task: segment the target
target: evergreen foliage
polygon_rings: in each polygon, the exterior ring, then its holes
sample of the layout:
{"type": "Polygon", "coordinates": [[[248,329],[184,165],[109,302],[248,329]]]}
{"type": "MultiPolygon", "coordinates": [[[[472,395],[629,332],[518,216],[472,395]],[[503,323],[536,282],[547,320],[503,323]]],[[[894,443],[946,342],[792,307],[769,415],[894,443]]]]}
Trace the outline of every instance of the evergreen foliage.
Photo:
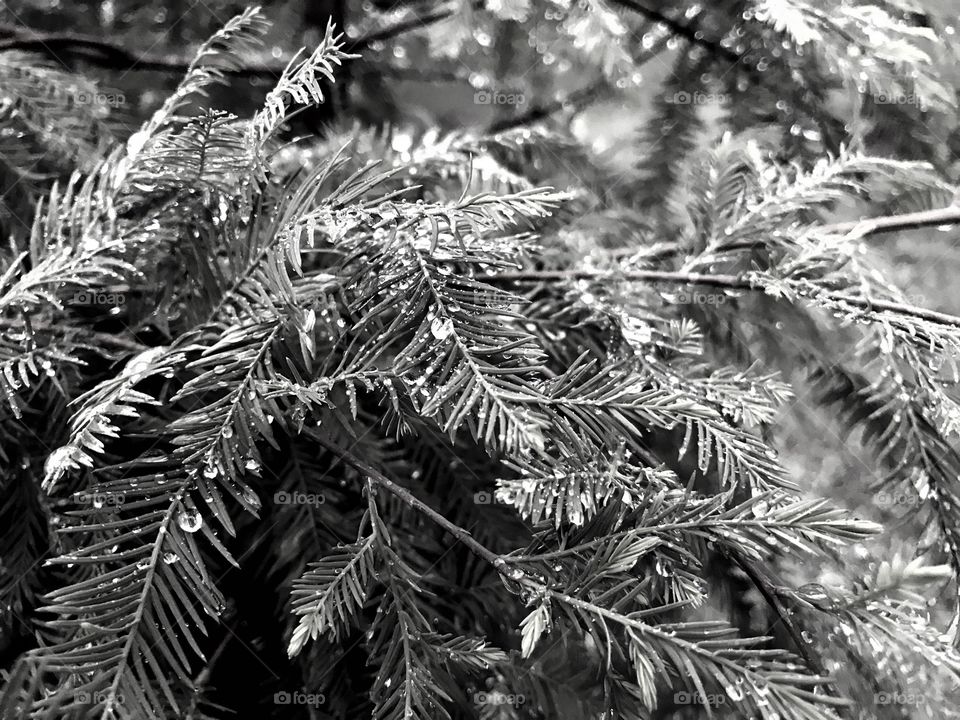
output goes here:
{"type": "MultiPolygon", "coordinates": [[[[958,223],[948,169],[920,139],[910,155],[874,152],[876,129],[904,115],[917,125],[955,113],[944,18],[916,2],[835,3],[792,0],[648,6],[636,0],[537,3],[503,0],[436,7],[425,51],[440,64],[467,51],[477,31],[528,32],[558,63],[575,64],[608,94],[640,81],[640,68],[667,46],[678,52],[630,166],[617,168],[555,118],[530,128],[521,114],[497,132],[338,123],[313,138],[291,138],[286,129],[305,108],[324,102],[364,54],[329,23],[315,48],[292,59],[254,114],[235,116],[207,102],[243,68],[270,27],[259,9],[244,10],[200,46],[177,89],[131,134],[75,99],[101,90],[94,82],[19,48],[0,51],[0,175],[6,187],[0,219],[9,240],[0,255],[0,621],[4,718],[372,717],[378,720],[719,717],[800,720],[955,717],[960,683],[957,582],[960,565],[960,317],[921,307],[893,281],[867,239],[889,230],[958,223]],[[910,552],[891,552],[891,534],[903,523],[878,506],[859,509],[827,481],[796,472],[778,452],[799,395],[825,410],[877,471],[871,494],[918,492],[910,552]],[[264,667],[258,686],[240,689],[217,664],[246,637],[264,667]],[[857,98],[855,119],[835,115],[827,96],[857,98]],[[726,95],[724,115],[712,117],[696,97],[726,95]],[[885,98],[917,97],[884,116],[885,98]],[[896,214],[909,199],[920,213],[896,214]]],[[[394,10],[405,21],[428,8],[394,10]]]]}

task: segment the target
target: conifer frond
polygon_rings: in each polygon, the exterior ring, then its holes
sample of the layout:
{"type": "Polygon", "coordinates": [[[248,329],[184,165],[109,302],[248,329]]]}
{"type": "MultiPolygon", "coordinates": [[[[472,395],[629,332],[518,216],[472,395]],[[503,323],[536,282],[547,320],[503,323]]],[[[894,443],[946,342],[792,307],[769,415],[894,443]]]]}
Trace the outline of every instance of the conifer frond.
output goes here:
{"type": "Polygon", "coordinates": [[[63,364],[80,364],[77,357],[55,347],[48,346],[43,348],[24,349],[18,341],[23,338],[15,338],[14,333],[10,333],[8,338],[0,339],[0,391],[4,399],[4,410],[8,409],[17,420],[22,419],[21,394],[45,379],[55,374],[54,363],[63,364]]]}
{"type": "Polygon", "coordinates": [[[153,137],[172,124],[183,121],[179,113],[194,95],[203,94],[210,85],[225,82],[225,71],[239,67],[245,54],[259,45],[260,39],[269,26],[258,5],[247,9],[230,19],[226,24],[203,43],[196,53],[177,89],[167,97],[164,102],[138,132],[134,134],[128,142],[128,149],[131,159],[135,159],[139,151],[148,139],[153,137]]]}
{"type": "MultiPolygon", "coordinates": [[[[699,252],[685,266],[690,269],[730,258],[733,253],[760,247],[794,254],[815,241],[827,241],[816,227],[811,226],[820,216],[842,202],[880,191],[945,188],[943,181],[929,164],[873,157],[844,150],[839,157],[818,159],[809,169],[784,168],[770,162],[759,145],[729,136],[709,153],[689,177],[691,202],[688,213],[696,234],[689,243],[699,252]]],[[[839,238],[829,238],[832,251],[839,255],[846,249],[839,238]]]]}
{"type": "Polygon", "coordinates": [[[546,394],[551,420],[562,433],[565,440],[575,451],[589,453],[591,441],[603,447],[610,426],[617,428],[617,435],[638,450],[643,450],[641,439],[649,426],[666,429],[683,428],[685,435],[679,451],[682,456],[691,446],[695,450],[699,467],[705,471],[714,458],[719,468],[723,485],[728,486],[741,482],[760,488],[792,486],[772,451],[754,436],[728,423],[715,409],[699,402],[682,391],[650,383],[641,375],[631,373],[626,367],[616,367],[600,373],[595,362],[581,358],[562,375],[551,381],[546,394]]]}
{"type": "Polygon", "coordinates": [[[552,520],[557,527],[565,521],[579,526],[608,501],[617,500],[630,507],[651,488],[677,485],[677,478],[668,470],[633,466],[618,453],[609,459],[570,461],[552,464],[541,458],[506,463],[518,472],[518,478],[498,479],[497,499],[516,508],[524,518],[535,524],[543,520],[552,520]]]}
{"type": "MultiPolygon", "coordinates": [[[[0,56],[0,194],[12,193],[3,218],[24,222],[0,263],[0,647],[5,658],[0,715],[45,720],[198,718],[251,699],[257,712],[387,720],[547,717],[568,720],[696,715],[821,720],[870,711],[880,692],[932,686],[923,704],[881,708],[878,718],[950,716],[940,689],[960,680],[956,573],[960,573],[959,317],[919,307],[876,256],[904,248],[892,233],[960,223],[936,130],[953,130],[947,79],[928,41],[947,37],[933,14],[902,3],[763,2],[749,8],[627,1],[556,2],[545,15],[525,0],[436,6],[423,14],[374,0],[370,17],[350,18],[351,39],[324,25],[315,51],[294,57],[258,112],[230,114],[197,102],[214,84],[272,73],[249,63],[267,26],[256,8],[239,14],[184,63],[169,53],[142,62],[187,76],[124,146],[111,146],[104,112],[73,109],[71,93],[92,83],[21,55],[0,56]],[[522,107],[462,107],[483,132],[405,111],[400,94],[386,113],[366,104],[370,77],[423,76],[424,53],[476,46],[478,66],[427,58],[464,93],[495,81],[522,107]],[[898,513],[850,486],[879,467],[876,489],[915,491],[920,511],[892,533],[923,533],[904,555],[878,557],[891,542],[878,525],[840,509],[858,504],[886,519],[898,513]],[[866,467],[841,474],[815,456],[830,442],[800,423],[825,417],[828,429],[854,429],[866,467]],[[281,144],[282,134],[318,124],[295,113],[330,96],[335,70],[353,64],[325,137],[281,144]],[[611,111],[663,70],[646,130],[605,136],[618,122],[611,111]],[[920,100],[867,127],[889,93],[920,100]],[[927,132],[886,145],[890,123],[922,122],[927,132]],[[237,640],[272,672],[255,684],[245,654],[222,651],[237,640]],[[299,688],[324,707],[284,708],[283,694],[299,688]],[[918,198],[944,206],[902,216],[879,216],[918,198]],[[838,80],[857,93],[854,109],[836,110],[838,80]],[[608,94],[561,92],[588,80],[608,94]],[[796,384],[820,385],[813,410],[796,384]],[[669,49],[673,59],[638,68],[669,49]],[[345,48],[370,49],[361,64],[345,48]]],[[[98,36],[29,37],[14,28],[0,46],[39,48],[45,42],[95,65],[124,52],[98,36]]]]}
{"type": "Polygon", "coordinates": [[[926,565],[920,557],[909,561],[897,555],[878,564],[876,572],[867,578],[854,580],[850,587],[828,587],[815,583],[791,591],[784,589],[779,590],[799,611],[812,641],[822,642],[826,633],[833,633],[843,645],[870,669],[893,683],[889,692],[915,696],[917,706],[931,715],[949,711],[952,705],[952,694],[960,681],[960,654],[951,643],[951,638],[929,625],[927,597],[937,586],[952,576],[950,567],[926,565]]]}
{"type": "Polygon", "coordinates": [[[9,458],[20,465],[7,468],[0,486],[5,501],[0,506],[0,591],[0,628],[6,633],[10,633],[15,624],[21,623],[25,613],[35,605],[36,593],[40,586],[38,575],[38,564],[48,549],[47,510],[43,505],[32,479],[30,463],[22,459],[9,458]]]}
{"type": "Polygon", "coordinates": [[[807,0],[762,0],[753,11],[759,21],[773,24],[776,29],[787,34],[798,48],[813,48],[831,71],[847,83],[867,86],[873,94],[886,98],[904,97],[915,92],[924,106],[944,108],[954,106],[953,93],[944,86],[930,69],[933,61],[928,51],[936,37],[930,29],[894,16],[888,9],[877,5],[837,4],[825,9],[807,0]]]}
{"type": "Polygon", "coordinates": [[[608,639],[616,629],[623,633],[636,674],[637,685],[645,697],[651,697],[654,678],[682,678],[685,685],[702,698],[704,707],[709,707],[711,691],[724,693],[734,701],[744,703],[766,720],[781,718],[803,720],[837,717],[833,709],[845,705],[843,701],[825,694],[822,690],[828,679],[806,673],[793,656],[785,652],[771,652],[758,647],[759,639],[737,637],[735,630],[718,621],[676,624],[649,622],[645,620],[658,612],[657,607],[626,614],[607,609],[601,605],[564,592],[549,591],[547,596],[570,615],[571,621],[583,626],[599,623],[608,639]]]}
{"type": "Polygon", "coordinates": [[[347,128],[336,127],[320,142],[305,148],[286,148],[279,150],[273,165],[281,175],[285,176],[336,154],[340,148],[350,146],[351,153],[343,172],[356,171],[374,163],[389,170],[399,170],[393,177],[392,189],[408,188],[423,193],[426,199],[437,199],[456,194],[465,186],[482,193],[503,194],[532,189],[538,185],[535,175],[538,163],[526,161],[523,150],[543,149],[524,146],[529,143],[505,142],[507,135],[481,136],[464,132],[441,133],[434,130],[423,132],[407,126],[393,126],[382,129],[367,128],[356,124],[347,128]]]}
{"type": "Polygon", "coordinates": [[[321,103],[325,99],[321,82],[333,83],[334,79],[334,66],[339,66],[345,60],[356,56],[343,52],[343,35],[336,35],[332,20],[327,25],[324,36],[318,46],[308,57],[301,60],[299,55],[291,60],[277,84],[266,97],[263,107],[250,122],[249,138],[255,147],[262,147],[279,128],[285,118],[290,104],[308,105],[321,103]]]}
{"type": "Polygon", "coordinates": [[[875,452],[883,474],[875,489],[879,492],[898,493],[907,490],[918,493],[918,503],[928,506],[933,510],[931,518],[920,518],[922,523],[933,523],[945,546],[951,565],[956,573],[960,573],[960,536],[954,531],[960,500],[960,456],[927,416],[929,410],[921,403],[922,393],[911,388],[906,378],[891,372],[871,384],[847,367],[817,368],[811,379],[823,401],[839,409],[845,422],[863,430],[863,442],[875,452]]]}
{"type": "Polygon", "coordinates": [[[625,46],[630,38],[630,29],[620,16],[604,0],[589,0],[585,3],[571,4],[559,29],[573,40],[572,46],[591,60],[591,65],[597,66],[603,74],[613,81],[629,76],[634,68],[634,59],[625,46]]]}
{"type": "Polygon", "coordinates": [[[77,525],[65,529],[73,549],[55,561],[60,565],[79,564],[97,571],[46,596],[45,611],[57,614],[50,624],[61,637],[57,642],[32,654],[34,664],[58,675],[65,681],[59,693],[35,701],[34,711],[42,715],[53,712],[86,713],[93,717],[160,718],[162,706],[179,707],[176,698],[177,678],[189,678],[190,656],[203,656],[199,639],[205,632],[204,615],[216,617],[224,600],[212,583],[194,533],[199,531],[226,553],[189,496],[192,479],[184,474],[181,462],[159,457],[148,458],[117,468],[79,498],[83,501],[73,513],[77,525]]]}
{"type": "MultiPolygon", "coordinates": [[[[79,534],[76,549],[58,561],[96,565],[98,572],[88,579],[50,594],[48,609],[62,616],[51,623],[66,635],[62,642],[39,653],[38,662],[69,668],[86,667],[86,658],[102,671],[89,676],[67,705],[74,705],[90,695],[97,697],[96,707],[103,717],[158,717],[159,706],[177,707],[174,684],[169,681],[169,672],[182,679],[189,676],[190,655],[203,656],[195,632],[204,632],[204,622],[194,607],[193,596],[203,597],[202,611],[215,618],[223,602],[209,579],[203,555],[193,536],[199,530],[214,549],[232,562],[232,558],[205,518],[215,517],[229,534],[235,532],[223,497],[230,494],[246,509],[255,512],[260,501],[242,478],[260,468],[255,439],[273,440],[272,430],[254,391],[254,378],[271,378],[270,352],[284,324],[274,322],[236,334],[226,333],[187,367],[198,374],[180,390],[179,399],[210,393],[209,383],[228,385],[231,389],[172,421],[163,433],[173,452],[168,458],[146,456],[116,467],[117,476],[88,489],[93,507],[76,512],[80,522],[71,532],[79,534]],[[163,638],[172,620],[179,630],[175,639],[163,638]],[[108,603],[99,602],[106,587],[117,595],[108,603]],[[98,650],[91,656],[87,646],[92,643],[98,650]]],[[[154,362],[170,358],[153,352],[154,362]]],[[[55,474],[67,468],[53,467],[48,471],[55,474]]]]}
{"type": "Polygon", "coordinates": [[[381,548],[389,571],[386,594],[377,617],[372,626],[370,656],[377,662],[379,669],[371,690],[371,699],[376,703],[372,716],[376,720],[427,720],[431,718],[451,718],[443,703],[452,699],[438,682],[427,658],[431,650],[425,639],[433,630],[410,594],[417,591],[411,580],[415,572],[389,549],[381,548]]]}
{"type": "Polygon", "coordinates": [[[588,563],[598,549],[610,541],[618,542],[623,538],[641,538],[658,537],[670,547],[692,546],[703,549],[702,542],[727,547],[732,551],[754,559],[761,559],[774,547],[790,548],[806,554],[821,554],[828,545],[860,541],[877,533],[880,527],[868,521],[852,519],[845,512],[831,508],[823,500],[803,500],[778,491],[764,492],[733,506],[723,495],[701,499],[681,490],[652,488],[646,491],[625,516],[611,524],[610,515],[599,515],[565,538],[566,546],[558,550],[550,549],[557,538],[554,530],[544,530],[537,534],[527,553],[518,557],[518,561],[545,561],[552,558],[584,558],[588,563]]]}
{"type": "MultiPolygon", "coordinates": [[[[283,317],[220,336],[212,345],[189,348],[201,357],[181,367],[197,374],[182,388],[176,399],[207,396],[206,400],[168,424],[161,437],[172,451],[168,457],[146,455],[105,471],[110,479],[90,487],[83,497],[92,499],[92,507],[76,512],[80,523],[69,531],[78,534],[76,549],[57,562],[93,564],[99,571],[90,578],[50,594],[48,609],[62,617],[51,622],[64,633],[64,641],[39,653],[37,662],[66,668],[86,668],[87,657],[101,671],[89,676],[71,698],[59,697],[38,702],[39,709],[58,702],[80,706],[91,696],[101,717],[160,717],[159,708],[177,705],[175,684],[170,681],[170,672],[182,682],[189,676],[190,655],[203,656],[195,634],[206,630],[192,598],[201,596],[203,612],[215,618],[222,605],[221,597],[209,579],[203,554],[193,535],[199,531],[216,551],[232,562],[231,556],[206,519],[213,516],[229,534],[235,532],[223,497],[230,494],[246,509],[255,512],[260,502],[243,478],[258,471],[260,457],[254,442],[262,437],[274,443],[269,423],[255,392],[255,379],[269,380],[274,377],[270,354],[286,322],[283,317]],[[164,630],[175,622],[178,632],[174,639],[164,638],[164,630]],[[108,604],[99,601],[106,587],[117,595],[108,604]],[[97,650],[92,655],[86,647],[91,643],[97,650]]],[[[171,352],[153,352],[151,367],[169,367],[171,352]]],[[[48,472],[55,475],[69,468],[51,467],[48,472]]]]}
{"type": "Polygon", "coordinates": [[[62,310],[64,298],[79,290],[98,290],[137,272],[136,268],[122,257],[123,240],[115,238],[95,238],[91,207],[95,202],[96,182],[95,175],[86,180],[75,174],[61,191],[55,184],[47,197],[39,203],[31,235],[29,259],[26,253],[14,258],[4,272],[0,298],[0,311],[8,313],[20,310],[36,311],[47,305],[62,310]]]}
{"type": "Polygon", "coordinates": [[[524,236],[498,235],[521,221],[543,217],[560,196],[546,191],[528,191],[501,196],[466,196],[456,203],[440,204],[385,202],[362,214],[342,215],[326,222],[337,234],[332,238],[346,256],[344,271],[356,285],[350,309],[361,318],[357,326],[373,334],[363,354],[381,353],[381,333],[411,335],[405,347],[398,351],[394,366],[419,414],[434,418],[451,436],[464,424],[477,439],[514,454],[542,449],[541,423],[535,410],[524,406],[524,398],[540,398],[537,382],[543,354],[532,336],[516,324],[517,315],[510,307],[519,300],[511,294],[453,271],[454,267],[504,266],[522,253],[524,236]],[[372,276],[366,269],[355,275],[350,262],[363,254],[378,272],[372,276]],[[336,235],[347,235],[339,243],[336,235]]]}
{"type": "Polygon", "coordinates": [[[293,586],[293,612],[300,618],[289,644],[288,655],[293,656],[300,652],[306,642],[327,633],[333,641],[351,621],[361,608],[366,597],[367,586],[373,578],[375,537],[368,536],[357,543],[336,548],[334,552],[315,563],[293,586]]]}
{"type": "Polygon", "coordinates": [[[8,152],[5,156],[15,171],[28,176],[34,170],[66,174],[76,168],[90,169],[91,164],[114,139],[106,123],[108,106],[96,98],[107,96],[94,82],[18,52],[0,52],[0,123],[5,135],[29,135],[36,150],[35,161],[24,164],[25,158],[18,159],[8,152]]]}
{"type": "Polygon", "coordinates": [[[91,453],[100,454],[104,449],[103,438],[117,438],[119,430],[110,417],[138,417],[137,406],[146,404],[159,405],[158,401],[150,395],[135,389],[136,385],[150,376],[165,373],[172,373],[173,368],[184,360],[182,355],[162,357],[166,348],[158,347],[143,352],[128,360],[124,370],[73,401],[79,408],[71,420],[70,438],[67,443],[52,452],[43,486],[47,492],[52,492],[57,481],[69,470],[78,470],[81,466],[92,467],[94,463],[91,453]]]}
{"type": "Polygon", "coordinates": [[[188,120],[174,132],[157,133],[148,139],[123,174],[124,181],[137,191],[161,194],[166,192],[183,193],[193,190],[206,194],[215,192],[228,197],[236,193],[238,180],[242,179],[247,166],[251,165],[244,127],[234,117],[218,112],[208,112],[198,117],[188,120]]]}

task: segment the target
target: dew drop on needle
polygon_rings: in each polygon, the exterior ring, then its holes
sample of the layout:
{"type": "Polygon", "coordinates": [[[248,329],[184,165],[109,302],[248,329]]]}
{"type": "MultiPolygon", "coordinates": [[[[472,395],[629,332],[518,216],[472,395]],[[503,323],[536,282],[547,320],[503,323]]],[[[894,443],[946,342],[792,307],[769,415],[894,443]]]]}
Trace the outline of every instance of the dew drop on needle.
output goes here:
{"type": "Polygon", "coordinates": [[[197,510],[184,508],[178,513],[177,520],[178,526],[183,530],[190,533],[196,532],[202,526],[202,518],[200,514],[197,510]]]}

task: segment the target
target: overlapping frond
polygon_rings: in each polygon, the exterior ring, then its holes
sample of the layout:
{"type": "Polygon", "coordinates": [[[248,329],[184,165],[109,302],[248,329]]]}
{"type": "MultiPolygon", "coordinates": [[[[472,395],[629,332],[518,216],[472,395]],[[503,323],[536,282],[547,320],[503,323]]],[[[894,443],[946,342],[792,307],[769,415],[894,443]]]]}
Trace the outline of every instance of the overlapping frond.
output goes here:
{"type": "Polygon", "coordinates": [[[354,287],[350,310],[359,316],[358,328],[373,335],[357,356],[371,356],[384,350],[384,338],[405,337],[406,345],[397,349],[393,364],[419,414],[434,418],[451,435],[463,425],[486,444],[515,454],[543,449],[542,419],[523,399],[540,397],[537,387],[543,355],[534,338],[520,324],[511,306],[519,301],[512,294],[470,277],[468,268],[505,267],[524,251],[525,236],[505,233],[523,221],[543,217],[559,197],[547,191],[527,191],[500,196],[465,196],[456,203],[441,204],[382,202],[369,210],[340,214],[324,219],[335,244],[345,255],[344,272],[354,287]],[[370,265],[355,266],[355,260],[362,255],[370,265]]]}
{"type": "Polygon", "coordinates": [[[291,60],[275,87],[267,96],[263,107],[252,120],[249,132],[249,139],[255,147],[262,147],[281,126],[291,105],[296,104],[303,106],[322,103],[324,99],[323,82],[332,83],[334,79],[334,67],[353,56],[342,51],[343,44],[342,35],[336,35],[332,19],[326,27],[324,36],[314,51],[303,60],[298,56],[291,60]]]}
{"type": "Polygon", "coordinates": [[[256,47],[269,26],[259,7],[254,5],[231,19],[226,24],[203,43],[196,53],[177,89],[170,94],[147,122],[128,142],[128,152],[135,157],[146,141],[164,129],[183,120],[179,113],[193,96],[204,93],[212,84],[225,82],[227,70],[239,68],[245,54],[256,47]]]}
{"type": "Polygon", "coordinates": [[[936,37],[931,28],[909,22],[883,6],[843,3],[826,6],[806,0],[763,0],[753,10],[758,20],[773,24],[776,29],[786,34],[797,48],[814,50],[831,71],[847,83],[867,87],[869,91],[885,100],[905,104],[912,93],[918,98],[916,104],[931,107],[951,107],[954,103],[953,93],[941,83],[933,69],[932,52],[936,37]]]}
{"type": "Polygon", "coordinates": [[[55,66],[19,52],[8,51],[0,53],[0,123],[5,136],[19,136],[22,140],[16,144],[4,141],[2,158],[5,165],[25,178],[52,173],[54,177],[80,168],[87,169],[114,139],[106,121],[110,96],[88,79],[62,70],[55,66]],[[35,153],[32,157],[23,153],[28,144],[23,142],[24,133],[28,136],[35,153]]]}
{"type": "Polygon", "coordinates": [[[293,612],[300,618],[289,644],[288,654],[292,656],[298,653],[306,642],[326,633],[335,641],[345,625],[349,623],[361,608],[366,597],[366,587],[372,579],[375,559],[374,547],[375,539],[371,535],[355,544],[339,547],[332,553],[314,564],[293,586],[293,612]]]}

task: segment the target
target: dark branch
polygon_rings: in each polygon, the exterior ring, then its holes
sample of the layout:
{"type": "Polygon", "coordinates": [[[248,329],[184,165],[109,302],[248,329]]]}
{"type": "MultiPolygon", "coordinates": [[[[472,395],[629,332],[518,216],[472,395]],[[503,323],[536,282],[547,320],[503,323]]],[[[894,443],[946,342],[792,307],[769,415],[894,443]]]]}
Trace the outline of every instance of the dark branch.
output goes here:
{"type": "Polygon", "coordinates": [[[823,227],[821,231],[833,234],[845,234],[855,231],[862,236],[867,236],[904,230],[908,230],[947,225],[954,225],[960,223],[960,206],[954,205],[944,208],[888,216],[834,224],[823,227]]]}
{"type": "Polygon", "coordinates": [[[731,49],[724,46],[719,42],[707,39],[694,27],[687,25],[664,14],[658,10],[649,8],[637,0],[613,0],[616,4],[640,14],[653,21],[663,25],[669,29],[671,33],[705,49],[715,55],[734,63],[742,62],[743,57],[731,49]]]}
{"type": "Polygon", "coordinates": [[[453,523],[415,496],[410,491],[394,482],[373,467],[363,462],[349,451],[339,447],[319,436],[314,436],[319,444],[368,478],[376,485],[391,493],[410,507],[425,515],[459,541],[477,556],[493,565],[499,570],[503,570],[506,561],[473,538],[469,531],[453,523]]]}
{"type": "Polygon", "coordinates": [[[777,616],[778,620],[786,629],[799,653],[803,658],[809,669],[817,675],[826,675],[821,663],[808,649],[802,637],[802,633],[791,618],[791,613],[786,610],[771,588],[772,583],[746,560],[735,553],[730,552],[726,555],[744,572],[772,610],[777,616]]]}
{"type": "MultiPolygon", "coordinates": [[[[71,33],[36,33],[28,28],[0,27],[0,35],[8,37],[0,40],[0,51],[17,50],[43,53],[55,60],[62,62],[60,55],[67,55],[107,69],[153,71],[173,73],[185,73],[191,60],[153,54],[136,54],[121,46],[97,37],[71,33]]],[[[347,38],[343,48],[348,52],[355,52],[368,48],[371,44],[388,40],[411,31],[427,27],[450,16],[454,11],[445,9],[412,18],[356,38],[347,38]]],[[[286,65],[253,66],[223,70],[227,76],[279,78],[286,65]]]]}
{"type": "MultiPolygon", "coordinates": [[[[642,15],[648,19],[664,25],[674,35],[685,39],[692,44],[703,48],[716,57],[729,62],[733,66],[741,66],[753,83],[759,86],[769,81],[752,59],[725,46],[720,40],[707,38],[699,29],[692,25],[687,25],[645,5],[641,0],[612,0],[618,5],[642,15]]],[[[807,85],[802,77],[791,74],[792,82],[796,84],[797,104],[802,107],[816,108],[820,105],[812,89],[807,85]]],[[[811,114],[819,128],[824,146],[831,152],[836,154],[840,146],[834,129],[826,119],[816,114],[811,114]]]]}
{"type": "Polygon", "coordinates": [[[487,133],[498,133],[525,126],[541,121],[572,105],[581,106],[595,98],[601,93],[603,86],[599,84],[575,90],[561,99],[545,105],[536,106],[521,114],[513,117],[503,118],[491,124],[487,129],[487,133]]]}
{"type": "MultiPolygon", "coordinates": [[[[493,273],[478,276],[478,279],[490,282],[502,281],[547,282],[582,280],[611,280],[701,285],[721,289],[747,291],[765,291],[760,280],[745,276],[650,270],[627,271],[591,270],[565,270],[561,271],[525,271],[493,273]]],[[[833,291],[817,290],[817,295],[831,301],[849,305],[867,312],[884,311],[936,323],[947,327],[960,328],[960,317],[897,302],[868,299],[833,291]]]]}
{"type": "MultiPolygon", "coordinates": [[[[825,225],[818,229],[818,233],[825,235],[845,235],[855,232],[860,237],[867,237],[894,232],[960,224],[960,206],[950,206],[944,208],[878,217],[825,225]]],[[[724,252],[739,250],[750,250],[758,247],[758,242],[739,242],[725,245],[720,249],[724,252]]],[[[680,249],[674,248],[664,254],[678,254],[680,249]]]]}

